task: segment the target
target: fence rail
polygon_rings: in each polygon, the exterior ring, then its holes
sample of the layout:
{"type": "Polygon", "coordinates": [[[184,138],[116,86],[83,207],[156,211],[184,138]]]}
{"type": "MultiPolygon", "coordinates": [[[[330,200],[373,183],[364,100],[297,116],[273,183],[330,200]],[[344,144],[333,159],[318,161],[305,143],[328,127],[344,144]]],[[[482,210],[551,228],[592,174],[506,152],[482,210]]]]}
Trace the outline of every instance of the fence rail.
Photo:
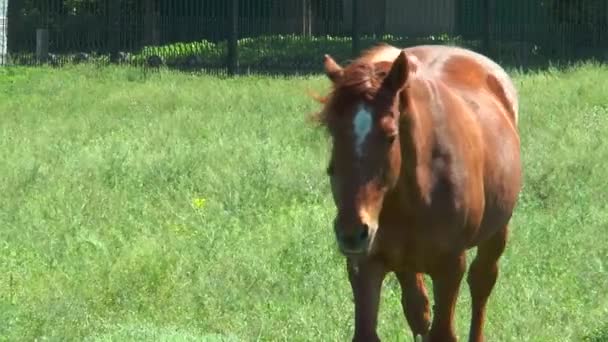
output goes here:
{"type": "Polygon", "coordinates": [[[0,0],[0,64],[18,64],[25,65],[45,63],[60,65],[87,61],[98,63],[120,63],[233,73],[257,72],[278,73],[306,73],[320,71],[320,56],[327,52],[343,63],[364,48],[381,41],[404,47],[419,44],[454,44],[471,48],[512,66],[527,67],[556,62],[593,58],[605,61],[608,57],[608,0],[381,0],[374,1],[356,0],[45,0],[0,0]]]}

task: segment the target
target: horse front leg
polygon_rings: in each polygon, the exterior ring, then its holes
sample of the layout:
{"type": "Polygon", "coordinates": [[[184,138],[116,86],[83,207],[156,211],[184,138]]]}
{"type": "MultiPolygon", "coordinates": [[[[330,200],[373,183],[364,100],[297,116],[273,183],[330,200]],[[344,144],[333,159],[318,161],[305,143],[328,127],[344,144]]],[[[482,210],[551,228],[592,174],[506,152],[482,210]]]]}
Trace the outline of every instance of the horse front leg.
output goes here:
{"type": "Polygon", "coordinates": [[[349,279],[354,296],[355,308],[355,331],[353,341],[380,341],[376,330],[381,288],[386,272],[382,264],[369,260],[354,260],[348,259],[347,264],[349,279]]]}
{"type": "Polygon", "coordinates": [[[431,277],[433,281],[433,289],[435,301],[433,319],[429,335],[428,340],[432,342],[454,342],[458,340],[455,334],[454,327],[454,316],[457,298],[461,281],[463,277],[466,267],[466,258],[464,252],[457,255],[446,256],[431,273],[431,277]]]}
{"type": "Polygon", "coordinates": [[[396,276],[400,284],[402,292],[402,296],[401,300],[404,314],[411,329],[415,340],[419,337],[425,337],[428,333],[430,325],[430,310],[428,297],[424,282],[424,277],[422,273],[418,273],[407,271],[396,272],[396,276]]]}

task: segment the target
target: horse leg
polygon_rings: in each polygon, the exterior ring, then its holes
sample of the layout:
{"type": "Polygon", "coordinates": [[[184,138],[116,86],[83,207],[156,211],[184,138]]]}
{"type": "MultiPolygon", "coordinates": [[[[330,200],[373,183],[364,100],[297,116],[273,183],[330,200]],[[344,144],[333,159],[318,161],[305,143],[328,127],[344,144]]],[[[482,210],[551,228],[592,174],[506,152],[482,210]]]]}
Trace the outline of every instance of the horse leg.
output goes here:
{"type": "Polygon", "coordinates": [[[447,342],[458,341],[454,331],[454,313],[460,284],[466,268],[466,260],[464,252],[456,255],[447,256],[440,261],[430,274],[433,281],[433,289],[435,302],[433,319],[428,340],[434,342],[447,342]]]}
{"type": "Polygon", "coordinates": [[[402,272],[396,272],[396,276],[401,286],[402,294],[401,300],[404,313],[415,340],[418,335],[425,336],[428,334],[430,323],[430,313],[428,295],[424,283],[423,274],[412,272],[404,271],[402,272]]]}
{"type": "Polygon", "coordinates": [[[488,240],[481,243],[477,249],[477,254],[470,267],[467,279],[471,293],[472,303],[472,317],[469,337],[469,341],[480,342],[484,340],[483,335],[483,327],[485,316],[486,304],[494,286],[498,276],[498,261],[505,248],[509,229],[505,226],[488,240]]]}
{"type": "Polygon", "coordinates": [[[348,259],[347,264],[349,279],[354,294],[355,308],[355,331],[353,341],[380,341],[376,331],[381,287],[386,272],[384,268],[378,263],[366,260],[355,261],[348,259]]]}

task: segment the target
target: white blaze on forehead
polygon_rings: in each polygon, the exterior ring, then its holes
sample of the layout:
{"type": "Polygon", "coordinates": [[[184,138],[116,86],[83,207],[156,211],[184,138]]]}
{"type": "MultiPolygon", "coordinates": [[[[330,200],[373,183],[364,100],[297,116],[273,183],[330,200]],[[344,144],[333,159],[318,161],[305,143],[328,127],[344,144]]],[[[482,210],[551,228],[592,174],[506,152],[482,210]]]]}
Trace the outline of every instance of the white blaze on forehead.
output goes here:
{"type": "Polygon", "coordinates": [[[353,122],[355,138],[355,149],[360,158],[362,154],[362,150],[363,144],[372,127],[372,114],[367,106],[361,104],[357,107],[357,111],[354,117],[353,122]]]}

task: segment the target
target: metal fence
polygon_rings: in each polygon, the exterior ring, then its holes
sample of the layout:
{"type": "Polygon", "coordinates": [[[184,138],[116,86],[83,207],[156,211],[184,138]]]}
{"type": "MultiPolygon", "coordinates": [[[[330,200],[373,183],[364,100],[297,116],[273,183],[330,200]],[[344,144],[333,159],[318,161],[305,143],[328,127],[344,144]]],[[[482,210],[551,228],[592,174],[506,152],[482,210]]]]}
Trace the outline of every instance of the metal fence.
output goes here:
{"type": "Polygon", "coordinates": [[[0,0],[0,62],[23,65],[45,63],[58,66],[68,63],[124,63],[181,69],[236,73],[259,72],[283,74],[317,72],[321,69],[320,58],[325,53],[329,53],[343,63],[363,49],[381,41],[403,47],[419,44],[453,44],[475,49],[509,66],[528,67],[593,58],[602,61],[608,58],[608,1],[602,0],[288,0],[0,0]]]}
{"type": "Polygon", "coordinates": [[[7,29],[7,20],[6,16],[7,6],[7,0],[0,0],[0,66],[6,64],[7,54],[7,35],[6,37],[7,29]]]}

